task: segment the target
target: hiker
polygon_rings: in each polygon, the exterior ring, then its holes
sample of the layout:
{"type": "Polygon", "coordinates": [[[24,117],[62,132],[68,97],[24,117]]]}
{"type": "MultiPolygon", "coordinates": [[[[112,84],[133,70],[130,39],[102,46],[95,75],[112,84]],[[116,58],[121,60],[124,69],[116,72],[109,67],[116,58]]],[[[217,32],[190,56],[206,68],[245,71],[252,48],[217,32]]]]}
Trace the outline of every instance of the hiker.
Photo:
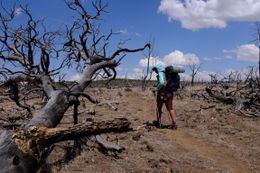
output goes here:
{"type": "Polygon", "coordinates": [[[173,72],[173,69],[166,67],[165,69],[162,64],[157,64],[152,70],[156,72],[157,74],[156,93],[157,112],[157,120],[156,124],[160,129],[161,125],[161,121],[162,109],[164,102],[166,107],[166,108],[168,111],[172,121],[172,126],[170,126],[174,129],[177,129],[176,118],[176,112],[173,108],[173,103],[172,105],[173,99],[173,92],[174,92],[179,88],[177,88],[179,84],[176,85],[175,79],[179,80],[179,76],[178,73],[173,72]]]}

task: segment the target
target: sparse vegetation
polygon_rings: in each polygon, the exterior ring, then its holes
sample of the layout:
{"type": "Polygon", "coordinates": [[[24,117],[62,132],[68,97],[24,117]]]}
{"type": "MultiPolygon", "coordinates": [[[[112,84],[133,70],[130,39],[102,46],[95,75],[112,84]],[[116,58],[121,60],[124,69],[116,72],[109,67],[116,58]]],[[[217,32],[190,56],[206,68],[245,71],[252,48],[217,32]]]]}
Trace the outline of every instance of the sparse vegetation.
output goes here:
{"type": "Polygon", "coordinates": [[[178,130],[169,129],[170,123],[166,109],[162,113],[162,128],[156,128],[153,122],[156,118],[155,97],[151,90],[147,89],[153,87],[155,81],[147,80],[150,69],[148,64],[146,75],[143,80],[125,79],[116,79],[117,73],[116,68],[128,53],[142,52],[148,50],[148,57],[151,57],[151,44],[145,44],[139,48],[131,49],[122,47],[122,43],[109,55],[107,50],[111,37],[115,34],[111,31],[106,35],[101,34],[96,22],[105,10],[107,4],[102,4],[101,0],[93,1],[92,6],[94,12],[91,16],[79,0],[66,0],[66,5],[77,15],[73,19],[71,26],[66,26],[65,33],[58,31],[47,31],[42,20],[36,20],[26,5],[19,4],[19,8],[23,11],[25,18],[25,23],[15,27],[12,23],[16,15],[16,6],[8,9],[1,4],[0,17],[0,131],[0,173],[67,172],[203,172],[260,172],[259,156],[260,150],[259,134],[260,130],[260,91],[259,69],[252,68],[243,80],[240,74],[230,73],[222,79],[217,78],[217,74],[210,74],[211,82],[196,82],[195,77],[200,69],[200,64],[189,65],[192,75],[191,82],[183,81],[181,87],[174,96],[174,106],[177,112],[178,130]],[[56,78],[60,70],[68,67],[79,68],[82,73],[81,78],[77,81],[70,82],[56,78]],[[59,60],[59,65],[51,66],[52,59],[59,60]]]}

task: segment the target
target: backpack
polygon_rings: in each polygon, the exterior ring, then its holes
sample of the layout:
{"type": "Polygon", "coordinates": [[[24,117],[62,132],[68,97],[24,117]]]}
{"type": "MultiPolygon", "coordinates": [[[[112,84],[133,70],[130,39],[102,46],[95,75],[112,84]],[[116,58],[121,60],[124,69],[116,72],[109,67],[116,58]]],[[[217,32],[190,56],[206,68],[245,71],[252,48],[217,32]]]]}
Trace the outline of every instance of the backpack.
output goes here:
{"type": "Polygon", "coordinates": [[[176,92],[180,87],[180,77],[178,73],[179,72],[175,70],[173,66],[167,66],[165,69],[166,83],[167,81],[165,88],[166,91],[169,92],[176,92]]]}

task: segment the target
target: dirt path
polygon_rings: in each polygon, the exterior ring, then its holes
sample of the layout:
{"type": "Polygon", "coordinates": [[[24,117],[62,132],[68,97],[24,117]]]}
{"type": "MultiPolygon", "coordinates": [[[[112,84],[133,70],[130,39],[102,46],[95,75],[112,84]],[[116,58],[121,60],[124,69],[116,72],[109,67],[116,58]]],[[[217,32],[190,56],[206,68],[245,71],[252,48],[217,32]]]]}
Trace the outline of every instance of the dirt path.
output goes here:
{"type": "MultiPolygon", "coordinates": [[[[170,144],[174,144],[183,149],[180,150],[186,150],[202,158],[205,162],[209,161],[221,169],[228,171],[226,172],[242,173],[250,171],[250,172],[254,172],[254,169],[246,162],[242,160],[237,159],[234,155],[237,151],[227,146],[220,146],[213,142],[208,140],[206,141],[202,139],[198,138],[192,136],[192,133],[205,133],[201,131],[196,131],[196,129],[191,130],[190,128],[182,127],[175,131],[169,130],[163,130],[165,134],[165,141],[170,144]]],[[[136,101],[137,97],[133,97],[133,95],[129,95],[128,98],[130,102],[129,107],[133,106],[134,107],[142,107],[142,113],[146,113],[145,117],[144,114],[140,115],[141,119],[145,120],[145,119],[150,121],[154,119],[154,113],[155,109],[153,109],[154,103],[151,97],[148,103],[145,99],[145,103],[141,104],[146,106],[140,106],[140,99],[136,101]]],[[[170,122],[168,115],[165,109],[162,118],[165,123],[170,122]]]]}
{"type": "MultiPolygon", "coordinates": [[[[114,117],[126,117],[131,121],[134,131],[121,134],[108,134],[110,140],[126,147],[126,150],[121,153],[113,154],[113,152],[103,153],[97,151],[96,147],[92,148],[90,147],[85,150],[69,164],[55,172],[83,172],[90,173],[95,172],[99,173],[106,172],[120,173],[137,172],[143,173],[152,172],[168,173],[177,172],[185,173],[198,172],[237,173],[259,172],[260,168],[259,165],[259,136],[257,132],[259,125],[258,120],[247,119],[246,121],[239,117],[226,112],[223,106],[218,107],[216,106],[211,109],[206,109],[202,111],[198,111],[201,105],[205,107],[209,107],[209,103],[198,100],[190,100],[190,98],[179,100],[174,100],[174,105],[177,111],[177,122],[179,127],[177,130],[167,129],[158,129],[153,126],[147,125],[156,119],[154,98],[149,91],[145,93],[138,90],[127,92],[120,91],[121,94],[116,90],[112,92],[102,93],[102,97],[106,96],[105,100],[120,102],[114,105],[119,108],[116,112],[106,105],[97,107],[97,115],[101,116],[96,118],[102,119],[114,117]]],[[[164,107],[162,118],[163,124],[168,126],[171,122],[164,107]]]]}
{"type": "Polygon", "coordinates": [[[204,141],[195,138],[191,136],[187,130],[179,128],[179,129],[173,132],[172,131],[168,131],[165,135],[169,140],[169,142],[172,141],[180,145],[184,148],[191,152],[194,152],[200,156],[201,156],[206,159],[208,159],[212,161],[221,167],[225,168],[226,169],[231,171],[229,172],[236,172],[236,173],[240,172],[242,173],[247,172],[251,169],[248,165],[248,164],[244,162],[233,157],[228,148],[220,147],[216,147],[204,142],[204,141]]]}

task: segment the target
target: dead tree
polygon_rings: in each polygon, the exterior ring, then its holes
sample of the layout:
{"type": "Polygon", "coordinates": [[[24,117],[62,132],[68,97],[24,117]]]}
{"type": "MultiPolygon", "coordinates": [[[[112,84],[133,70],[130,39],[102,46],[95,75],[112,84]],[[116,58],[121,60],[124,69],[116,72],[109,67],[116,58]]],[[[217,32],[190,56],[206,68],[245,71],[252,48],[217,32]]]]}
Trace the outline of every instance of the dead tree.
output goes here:
{"type": "Polygon", "coordinates": [[[106,35],[101,35],[99,30],[94,24],[106,7],[100,0],[91,3],[96,14],[89,14],[86,9],[79,0],[68,0],[66,5],[77,14],[78,18],[74,20],[72,26],[67,26],[66,36],[57,31],[47,31],[43,25],[43,21],[34,19],[27,6],[19,5],[22,11],[26,21],[23,25],[15,26],[13,22],[16,16],[16,5],[9,9],[1,6],[0,15],[0,55],[1,65],[0,74],[5,80],[2,86],[9,88],[8,93],[10,99],[14,101],[16,105],[28,111],[28,114],[31,119],[15,131],[9,130],[2,131],[0,138],[0,172],[18,173],[36,172],[45,161],[52,150],[52,145],[61,141],[70,140],[84,136],[114,131],[124,131],[129,130],[130,122],[126,119],[116,119],[112,121],[77,124],[77,117],[78,107],[80,103],[79,97],[83,97],[94,103],[96,101],[83,91],[98,76],[109,79],[115,79],[117,74],[115,69],[126,55],[126,53],[142,51],[151,45],[147,44],[144,47],[135,49],[119,48],[111,54],[106,53],[110,38],[113,34],[112,30],[106,35]],[[71,65],[76,62],[79,66],[83,64],[83,71],[79,80],[64,88],[58,88],[53,78],[63,68],[71,65]],[[41,109],[32,111],[32,107],[21,101],[21,96],[27,93],[21,91],[21,83],[32,86],[44,92],[47,102],[41,109]],[[65,128],[57,128],[65,113],[72,105],[74,108],[74,123],[78,125],[65,128]],[[60,65],[55,67],[51,66],[53,58],[59,61],[60,65]],[[62,41],[62,45],[58,44],[62,41]]]}
{"type": "Polygon", "coordinates": [[[191,64],[190,63],[189,68],[191,71],[191,85],[193,86],[194,85],[194,81],[195,77],[199,71],[201,67],[201,64],[197,64],[193,63],[195,64],[191,64]]]}
{"type": "MultiPolygon", "coordinates": [[[[150,62],[154,46],[153,46],[149,48],[148,55],[146,55],[147,59],[147,63],[146,72],[142,80],[142,90],[145,91],[147,86],[148,81],[150,81],[152,76],[152,71],[150,71],[150,68],[151,62],[150,62]]],[[[151,45],[155,45],[153,44],[155,43],[151,44],[151,45]]]]}
{"type": "Polygon", "coordinates": [[[231,82],[233,83],[228,83],[224,81],[220,81],[216,84],[212,84],[206,88],[205,92],[206,91],[209,96],[208,100],[212,100],[209,98],[212,98],[225,104],[232,105],[232,109],[237,112],[247,117],[260,117],[260,99],[259,84],[257,78],[257,73],[256,71],[252,66],[248,74],[246,74],[246,78],[244,82],[236,81],[231,82]],[[233,82],[237,82],[235,86],[233,82]]]}
{"type": "Polygon", "coordinates": [[[217,74],[209,74],[211,80],[211,84],[214,84],[212,83],[217,84],[218,80],[217,78],[217,74]]]}
{"type": "Polygon", "coordinates": [[[255,23],[256,27],[256,39],[254,41],[256,45],[258,48],[259,52],[257,53],[259,53],[258,56],[259,60],[258,58],[258,78],[260,78],[260,23],[258,22],[255,23]]]}

